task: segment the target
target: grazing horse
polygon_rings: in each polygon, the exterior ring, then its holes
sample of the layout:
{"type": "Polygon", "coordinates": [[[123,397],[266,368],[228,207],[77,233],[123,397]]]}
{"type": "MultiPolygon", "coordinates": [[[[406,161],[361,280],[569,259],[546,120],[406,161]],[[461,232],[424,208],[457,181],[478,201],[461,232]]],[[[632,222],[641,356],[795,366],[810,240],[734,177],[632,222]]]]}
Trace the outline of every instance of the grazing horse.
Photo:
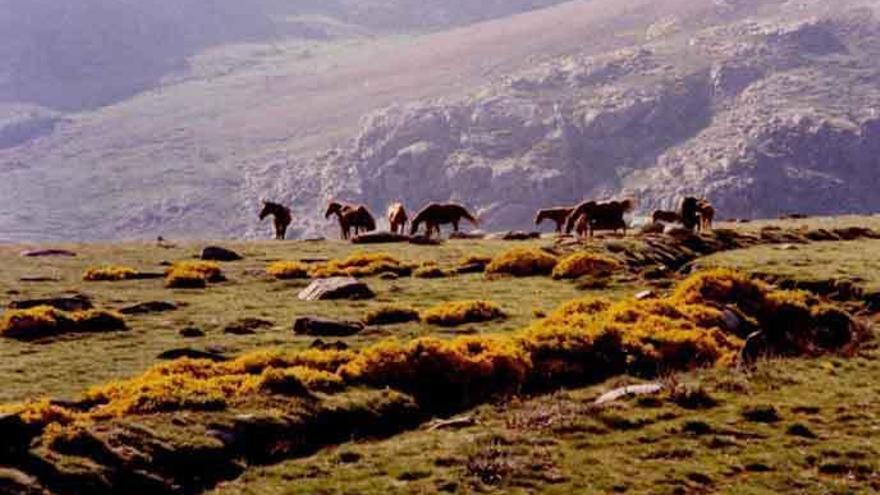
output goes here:
{"type": "Polygon", "coordinates": [[[550,220],[556,223],[556,232],[561,234],[567,218],[571,214],[575,207],[556,207],[552,208],[538,210],[535,221],[536,226],[541,224],[545,220],[550,220]]]}
{"type": "Polygon", "coordinates": [[[655,210],[652,215],[652,223],[658,223],[662,222],[665,223],[682,223],[682,217],[678,212],[662,210],[655,210]]]}
{"type": "Polygon", "coordinates": [[[362,205],[351,205],[343,204],[334,201],[329,204],[325,216],[326,219],[335,214],[338,219],[340,227],[342,240],[348,240],[351,236],[351,230],[353,227],[355,236],[359,235],[361,231],[368,232],[375,230],[376,226],[375,220],[366,207],[362,205]]]}
{"type": "Polygon", "coordinates": [[[715,209],[706,198],[686,197],[682,200],[681,209],[681,216],[684,227],[690,230],[704,231],[711,230],[715,214],[715,209]]]}
{"type": "Polygon", "coordinates": [[[435,230],[439,236],[441,233],[440,226],[446,224],[452,224],[455,232],[459,232],[459,225],[462,219],[466,219],[475,226],[479,223],[476,217],[469,212],[464,206],[453,203],[439,204],[441,203],[430,203],[419,212],[412,221],[411,226],[411,235],[415,235],[418,231],[420,225],[424,223],[426,226],[426,237],[430,238],[435,230]]]}
{"type": "Polygon", "coordinates": [[[389,223],[391,232],[396,234],[405,235],[405,227],[408,220],[408,216],[404,207],[403,204],[398,202],[391,205],[387,211],[387,216],[389,223]]]}
{"type": "Polygon", "coordinates": [[[286,236],[286,232],[289,226],[292,221],[292,217],[290,209],[279,204],[265,201],[263,201],[263,208],[259,215],[260,221],[264,220],[267,216],[272,215],[274,219],[275,235],[276,240],[284,240],[286,236]]]}
{"type": "Polygon", "coordinates": [[[624,235],[626,235],[627,226],[623,216],[635,206],[632,200],[625,200],[623,201],[613,201],[601,203],[590,201],[584,202],[578,205],[568,217],[566,221],[565,232],[571,233],[580,217],[585,215],[587,226],[587,236],[592,237],[594,232],[600,230],[611,230],[615,232],[622,229],[624,235]]]}

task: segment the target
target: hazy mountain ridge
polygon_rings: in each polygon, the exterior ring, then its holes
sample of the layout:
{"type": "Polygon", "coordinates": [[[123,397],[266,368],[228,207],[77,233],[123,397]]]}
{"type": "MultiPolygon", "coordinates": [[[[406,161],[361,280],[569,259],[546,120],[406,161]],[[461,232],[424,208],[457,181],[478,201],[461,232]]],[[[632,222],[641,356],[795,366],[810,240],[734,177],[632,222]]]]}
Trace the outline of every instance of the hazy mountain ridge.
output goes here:
{"type": "MultiPolygon", "coordinates": [[[[427,200],[458,199],[480,210],[488,228],[525,227],[538,206],[622,193],[638,195],[642,209],[672,205],[682,193],[708,193],[725,216],[770,215],[785,211],[867,211],[876,209],[877,130],[878,32],[875,1],[855,0],[829,5],[823,1],[592,0],[577,1],[467,27],[438,28],[454,21],[424,12],[435,30],[433,34],[363,38],[364,32],[385,30],[381,22],[357,27],[314,10],[295,15],[293,21],[340,30],[329,41],[318,36],[218,46],[187,57],[188,71],[163,77],[162,85],[110,106],[73,115],[40,109],[32,115],[54,120],[42,138],[21,141],[13,132],[0,156],[0,239],[108,239],[164,235],[173,237],[264,236],[269,227],[254,220],[261,196],[292,203],[296,217],[294,235],[332,233],[332,225],[319,214],[329,198],[365,201],[381,212],[389,201],[403,199],[412,208],[427,200]]],[[[509,4],[513,13],[546,3],[537,1],[509,4]]]]}

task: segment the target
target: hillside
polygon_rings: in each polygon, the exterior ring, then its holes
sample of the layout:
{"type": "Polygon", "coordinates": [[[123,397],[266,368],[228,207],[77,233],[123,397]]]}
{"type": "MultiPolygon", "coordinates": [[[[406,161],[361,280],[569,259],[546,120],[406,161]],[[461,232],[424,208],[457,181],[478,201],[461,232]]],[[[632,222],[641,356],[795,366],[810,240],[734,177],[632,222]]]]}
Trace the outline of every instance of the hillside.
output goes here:
{"type": "MultiPolygon", "coordinates": [[[[114,91],[101,78],[99,98],[85,89],[73,104],[21,93],[22,88],[37,92],[45,78],[33,73],[22,86],[0,72],[0,95],[4,100],[0,133],[0,239],[114,239],[118,238],[264,236],[266,228],[257,223],[254,214],[261,196],[293,203],[297,236],[332,232],[318,214],[330,197],[361,200],[380,210],[390,200],[403,199],[412,207],[426,200],[457,199],[479,209],[488,228],[525,227],[537,206],[623,192],[638,195],[642,209],[671,204],[684,192],[708,194],[725,217],[771,215],[783,212],[861,212],[877,210],[878,90],[880,43],[875,2],[851,0],[845,2],[709,1],[589,0],[554,4],[549,1],[495,2],[478,9],[447,2],[393,2],[380,9],[352,10],[356,2],[305,3],[294,12],[288,2],[263,2],[250,11],[239,31],[223,29],[240,2],[218,2],[216,29],[167,43],[174,51],[143,62],[121,54],[125,64],[110,67],[133,78],[114,91]],[[138,78],[126,63],[147,72],[138,78]]],[[[179,33],[191,1],[162,18],[165,28],[179,33]]],[[[151,44],[156,31],[144,24],[140,43],[151,44]]],[[[29,68],[40,69],[39,57],[28,55],[29,68]]]]}

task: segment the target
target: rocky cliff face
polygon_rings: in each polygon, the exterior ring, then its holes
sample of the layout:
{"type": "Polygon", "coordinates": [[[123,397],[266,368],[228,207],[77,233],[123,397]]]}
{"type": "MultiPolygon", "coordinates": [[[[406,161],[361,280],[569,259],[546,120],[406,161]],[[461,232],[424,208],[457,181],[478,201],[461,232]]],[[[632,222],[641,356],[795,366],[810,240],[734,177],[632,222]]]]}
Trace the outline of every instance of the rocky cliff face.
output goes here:
{"type": "Polygon", "coordinates": [[[348,172],[346,192],[378,209],[397,199],[414,206],[428,201],[455,200],[477,207],[490,228],[525,227],[538,207],[618,195],[636,196],[643,212],[655,207],[674,207],[683,194],[705,195],[716,203],[722,217],[768,216],[786,212],[825,213],[877,211],[880,207],[877,176],[880,152],[880,26],[869,8],[819,14],[792,3],[772,16],[723,22],[688,32],[676,18],[665,18],[649,28],[641,45],[596,56],[569,56],[517,74],[459,100],[426,102],[384,109],[366,118],[353,145],[333,156],[334,167],[348,172]]]}

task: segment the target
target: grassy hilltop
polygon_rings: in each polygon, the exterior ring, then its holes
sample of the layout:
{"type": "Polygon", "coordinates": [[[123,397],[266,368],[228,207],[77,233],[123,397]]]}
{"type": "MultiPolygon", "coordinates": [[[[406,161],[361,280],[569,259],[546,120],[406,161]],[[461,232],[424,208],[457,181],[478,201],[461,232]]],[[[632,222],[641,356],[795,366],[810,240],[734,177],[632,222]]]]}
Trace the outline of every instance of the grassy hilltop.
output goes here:
{"type": "Polygon", "coordinates": [[[0,492],[99,492],[126,487],[129,493],[595,493],[871,493],[880,489],[876,428],[880,391],[871,381],[880,369],[874,326],[880,287],[877,217],[843,217],[724,225],[707,235],[606,237],[589,244],[552,241],[455,240],[436,247],[401,244],[354,246],[335,241],[222,243],[242,255],[243,260],[218,264],[225,278],[198,289],[167,288],[164,273],[170,264],[191,260],[207,243],[158,246],[146,243],[58,246],[78,253],[76,257],[25,258],[21,246],[0,246],[0,289],[8,302],[65,295],[87,295],[96,309],[114,314],[139,303],[169,302],[177,308],[162,312],[122,315],[127,330],[75,333],[35,340],[4,338],[0,342],[1,430],[19,436],[0,458],[0,492]],[[282,260],[313,275],[332,273],[346,258],[374,263],[357,269],[377,297],[359,301],[306,302],[296,299],[309,277],[278,280],[266,268],[282,260]],[[314,349],[315,336],[294,335],[292,321],[304,315],[357,322],[390,307],[410,310],[409,323],[371,324],[352,337],[321,337],[325,344],[347,348],[314,349]],[[778,340],[776,349],[791,356],[760,359],[753,368],[732,367],[750,324],[778,340]],[[431,314],[460,318],[448,302],[481,301],[501,312],[450,327],[434,323],[431,314]],[[617,386],[660,381],[661,392],[597,406],[592,401],[617,386]],[[503,277],[504,261],[524,269],[525,251],[532,260],[545,257],[570,260],[530,277],[503,277]],[[206,352],[223,362],[157,359],[160,353],[176,349],[206,352]],[[828,329],[854,331],[844,345],[831,344],[828,329]],[[458,267],[490,261],[488,272],[458,273],[458,267]],[[123,278],[117,281],[85,281],[84,274],[100,266],[89,277],[123,278]],[[734,267],[743,275],[706,271],[712,267],[734,267]],[[736,325],[719,309],[736,307],[736,325]],[[586,275],[566,280],[576,266],[586,275]],[[633,298],[647,289],[653,292],[647,300],[633,298]],[[774,282],[772,287],[745,274],[774,282]]]}

